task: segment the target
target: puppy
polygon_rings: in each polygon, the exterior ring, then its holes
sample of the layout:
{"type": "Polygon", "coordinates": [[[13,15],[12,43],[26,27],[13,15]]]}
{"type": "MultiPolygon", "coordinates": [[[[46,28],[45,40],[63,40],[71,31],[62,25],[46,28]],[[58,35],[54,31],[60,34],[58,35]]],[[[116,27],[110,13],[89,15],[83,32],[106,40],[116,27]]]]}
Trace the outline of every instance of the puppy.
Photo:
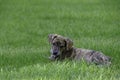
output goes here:
{"type": "Polygon", "coordinates": [[[84,49],[80,48],[77,48],[73,47],[73,41],[70,39],[57,34],[49,34],[48,38],[49,40],[50,45],[51,43],[51,48],[50,53],[51,51],[51,56],[48,58],[51,60],[63,60],[67,58],[67,59],[74,60],[72,59],[77,60],[81,60],[79,61],[83,60],[87,62],[88,63],[94,63],[100,65],[98,64],[105,65],[103,64],[109,65],[111,64],[110,59],[110,57],[106,56],[101,52],[93,50],[84,49]]]}

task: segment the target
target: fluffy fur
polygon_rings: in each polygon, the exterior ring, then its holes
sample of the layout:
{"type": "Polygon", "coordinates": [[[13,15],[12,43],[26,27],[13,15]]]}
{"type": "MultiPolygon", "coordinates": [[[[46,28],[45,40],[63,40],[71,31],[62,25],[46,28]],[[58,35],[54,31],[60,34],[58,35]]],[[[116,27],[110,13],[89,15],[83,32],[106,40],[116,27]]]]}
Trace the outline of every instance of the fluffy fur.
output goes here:
{"type": "Polygon", "coordinates": [[[50,49],[51,55],[49,58],[51,60],[63,60],[67,58],[67,59],[82,60],[86,61],[88,63],[103,64],[101,65],[107,64],[107,65],[111,64],[110,59],[110,57],[106,56],[101,52],[93,50],[84,49],[80,48],[77,48],[73,47],[73,41],[70,39],[57,34],[49,34],[48,38],[51,45],[51,51],[50,49]]]}

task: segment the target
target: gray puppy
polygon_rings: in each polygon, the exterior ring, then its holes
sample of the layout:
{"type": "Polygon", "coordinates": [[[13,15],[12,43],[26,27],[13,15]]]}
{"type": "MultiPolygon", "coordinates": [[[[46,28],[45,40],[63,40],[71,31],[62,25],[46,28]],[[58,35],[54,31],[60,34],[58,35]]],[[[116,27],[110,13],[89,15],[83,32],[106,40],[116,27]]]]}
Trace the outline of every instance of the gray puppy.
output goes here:
{"type": "Polygon", "coordinates": [[[110,57],[104,55],[102,52],[91,50],[86,49],[78,48],[73,47],[73,41],[68,38],[62,36],[57,34],[49,34],[48,38],[51,45],[51,51],[50,49],[51,55],[49,58],[51,60],[63,60],[67,58],[67,59],[82,60],[86,61],[88,63],[102,64],[102,65],[106,64],[104,65],[109,65],[111,64],[110,59],[110,57]]]}

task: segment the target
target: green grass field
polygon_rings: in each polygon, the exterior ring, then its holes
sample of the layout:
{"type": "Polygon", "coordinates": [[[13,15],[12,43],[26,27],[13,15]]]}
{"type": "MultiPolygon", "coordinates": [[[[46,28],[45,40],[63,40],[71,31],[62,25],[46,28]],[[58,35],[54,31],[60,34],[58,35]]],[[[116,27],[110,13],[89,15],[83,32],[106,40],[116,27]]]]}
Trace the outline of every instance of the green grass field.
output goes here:
{"type": "Polygon", "coordinates": [[[120,80],[120,0],[0,0],[0,80],[120,80]],[[74,42],[74,46],[77,47],[96,50],[101,51],[112,58],[112,65],[108,67],[101,67],[93,65],[87,65],[78,61],[57,61],[53,62],[47,59],[50,55],[50,46],[47,39],[49,33],[56,33],[71,38],[74,42]]]}

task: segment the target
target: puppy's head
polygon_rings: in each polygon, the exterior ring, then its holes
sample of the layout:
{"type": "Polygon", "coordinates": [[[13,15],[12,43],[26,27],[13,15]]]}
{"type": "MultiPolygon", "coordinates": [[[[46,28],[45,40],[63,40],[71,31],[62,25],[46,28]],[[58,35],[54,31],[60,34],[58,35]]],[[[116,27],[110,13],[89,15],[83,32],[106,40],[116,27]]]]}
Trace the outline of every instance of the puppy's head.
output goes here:
{"type": "Polygon", "coordinates": [[[53,60],[54,60],[61,55],[63,51],[66,51],[72,48],[73,44],[72,40],[69,39],[57,34],[49,34],[48,39],[51,45],[51,51],[50,49],[51,54],[50,59],[53,60]]]}

